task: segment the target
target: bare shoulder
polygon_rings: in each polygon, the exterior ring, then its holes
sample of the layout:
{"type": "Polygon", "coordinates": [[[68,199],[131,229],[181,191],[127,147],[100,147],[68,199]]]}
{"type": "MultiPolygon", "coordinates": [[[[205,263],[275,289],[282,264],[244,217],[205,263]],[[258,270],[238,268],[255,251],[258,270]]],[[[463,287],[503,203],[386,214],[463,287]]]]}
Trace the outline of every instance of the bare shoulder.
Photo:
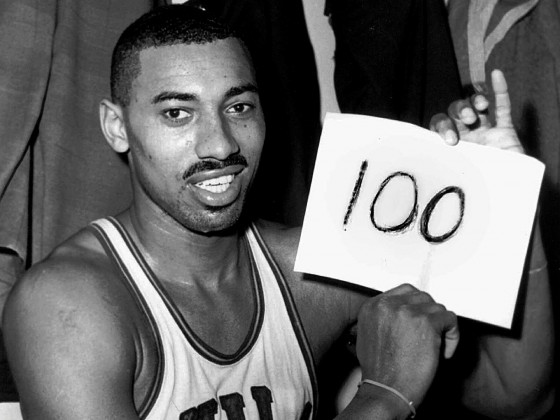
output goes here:
{"type": "Polygon", "coordinates": [[[9,297],[4,311],[3,330],[9,360],[24,407],[41,418],[71,418],[75,410],[88,411],[89,400],[79,395],[100,395],[111,389],[117,394],[119,389],[129,391],[133,379],[135,350],[130,323],[126,320],[126,306],[118,303],[126,301],[126,295],[115,279],[115,271],[93,235],[85,229],[61,245],[45,260],[33,266],[16,284],[9,297]],[[55,406],[55,392],[64,393],[75,406],[55,406]],[[131,375],[118,375],[127,370],[131,375]]]}
{"type": "Polygon", "coordinates": [[[279,264],[283,266],[292,267],[294,265],[301,232],[301,227],[290,227],[277,223],[263,220],[259,220],[256,224],[263,238],[279,264]]]}
{"type": "Polygon", "coordinates": [[[54,308],[61,318],[74,312],[86,313],[89,307],[103,306],[108,310],[115,311],[111,303],[115,298],[115,272],[110,262],[92,234],[88,230],[83,230],[59,246],[44,260],[32,266],[16,284],[9,297],[6,312],[10,316],[30,316],[35,312],[44,311],[47,316],[54,308]]]}
{"type": "Polygon", "coordinates": [[[288,283],[295,301],[307,335],[310,341],[316,357],[320,358],[331,345],[355,319],[359,308],[367,296],[363,291],[359,291],[342,282],[331,279],[314,276],[294,271],[294,265],[301,232],[301,228],[290,228],[275,223],[259,221],[257,226],[266,244],[288,283]]]}

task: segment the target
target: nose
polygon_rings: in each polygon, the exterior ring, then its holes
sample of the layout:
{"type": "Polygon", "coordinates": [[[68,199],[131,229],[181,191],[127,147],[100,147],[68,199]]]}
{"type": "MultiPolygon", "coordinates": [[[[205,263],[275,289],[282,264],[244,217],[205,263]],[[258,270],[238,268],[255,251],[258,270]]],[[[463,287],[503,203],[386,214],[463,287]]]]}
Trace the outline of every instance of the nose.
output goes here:
{"type": "Polygon", "coordinates": [[[200,159],[209,158],[213,158],[219,160],[223,160],[228,157],[239,152],[239,146],[232,132],[232,130],[225,118],[219,115],[213,115],[211,116],[206,116],[202,122],[195,148],[197,155],[200,159]]]}

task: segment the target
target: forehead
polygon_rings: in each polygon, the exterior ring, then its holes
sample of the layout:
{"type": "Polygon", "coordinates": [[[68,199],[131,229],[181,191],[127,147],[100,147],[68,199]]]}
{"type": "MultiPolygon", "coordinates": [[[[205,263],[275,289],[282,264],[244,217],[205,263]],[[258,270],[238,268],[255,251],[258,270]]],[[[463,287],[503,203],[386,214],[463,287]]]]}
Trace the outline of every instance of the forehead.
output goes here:
{"type": "Polygon", "coordinates": [[[256,84],[253,68],[247,53],[236,38],[228,38],[204,44],[181,44],[149,48],[141,51],[139,55],[140,73],[132,85],[133,97],[144,93],[149,94],[164,89],[191,89],[218,88],[223,85],[230,85],[250,83],[256,84]]]}

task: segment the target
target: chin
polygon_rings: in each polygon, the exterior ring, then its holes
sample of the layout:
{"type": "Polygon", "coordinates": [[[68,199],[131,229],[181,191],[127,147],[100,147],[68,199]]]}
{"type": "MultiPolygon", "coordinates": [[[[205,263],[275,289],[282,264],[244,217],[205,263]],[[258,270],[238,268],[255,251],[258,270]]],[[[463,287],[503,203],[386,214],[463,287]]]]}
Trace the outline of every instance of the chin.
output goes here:
{"type": "Polygon", "coordinates": [[[227,207],[212,209],[207,209],[200,213],[185,215],[182,220],[178,220],[181,225],[191,231],[209,236],[218,236],[227,235],[238,229],[239,223],[241,219],[242,211],[242,206],[235,206],[231,207],[227,207]]]}

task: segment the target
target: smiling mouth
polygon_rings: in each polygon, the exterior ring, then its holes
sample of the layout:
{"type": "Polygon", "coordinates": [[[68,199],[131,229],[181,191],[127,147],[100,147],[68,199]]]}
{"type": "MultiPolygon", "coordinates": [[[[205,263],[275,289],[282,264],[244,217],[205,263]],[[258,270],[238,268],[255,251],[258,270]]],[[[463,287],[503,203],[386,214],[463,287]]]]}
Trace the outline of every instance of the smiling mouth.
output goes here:
{"type": "Polygon", "coordinates": [[[208,179],[194,184],[197,187],[203,189],[212,193],[220,193],[224,192],[229,188],[235,177],[232,173],[231,175],[226,175],[215,178],[208,179]]]}

